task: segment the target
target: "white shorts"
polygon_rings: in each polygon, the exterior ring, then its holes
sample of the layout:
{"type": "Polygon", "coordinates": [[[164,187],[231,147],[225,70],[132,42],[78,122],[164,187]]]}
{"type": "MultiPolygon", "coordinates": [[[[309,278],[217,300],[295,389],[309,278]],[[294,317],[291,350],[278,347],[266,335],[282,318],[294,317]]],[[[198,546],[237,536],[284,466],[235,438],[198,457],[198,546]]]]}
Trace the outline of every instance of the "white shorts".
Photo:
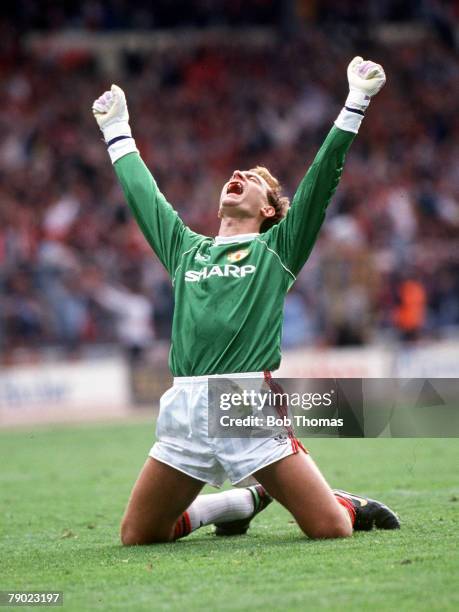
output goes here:
{"type": "MultiPolygon", "coordinates": [[[[302,447],[296,438],[287,435],[268,438],[224,438],[208,437],[208,382],[209,376],[175,378],[173,386],[161,397],[159,414],[156,431],[156,442],[150,451],[150,456],[196,479],[218,487],[228,478],[234,485],[243,480],[258,470],[297,452],[302,447]]],[[[241,374],[221,375],[225,378],[263,378],[264,373],[245,373],[241,374]]]]}

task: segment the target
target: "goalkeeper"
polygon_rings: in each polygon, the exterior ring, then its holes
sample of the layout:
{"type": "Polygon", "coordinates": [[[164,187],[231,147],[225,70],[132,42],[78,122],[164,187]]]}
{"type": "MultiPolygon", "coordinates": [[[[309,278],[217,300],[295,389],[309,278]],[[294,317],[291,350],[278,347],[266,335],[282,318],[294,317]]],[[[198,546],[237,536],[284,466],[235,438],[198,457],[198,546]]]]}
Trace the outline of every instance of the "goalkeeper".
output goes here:
{"type": "Polygon", "coordinates": [[[169,365],[174,376],[174,385],[162,396],[155,443],[133,489],[122,524],[121,537],[124,544],[145,544],[177,539],[204,524],[215,523],[219,534],[245,533],[252,518],[274,498],[291,512],[303,532],[314,539],[351,536],[353,529],[398,528],[398,517],[382,503],[331,489],[305,449],[292,434],[286,442],[278,436],[264,439],[224,439],[208,437],[208,376],[223,375],[227,378],[264,377],[272,385],[271,372],[279,367],[284,298],[311,252],[330,200],[338,185],[347,151],[359,129],[371,97],[378,93],[386,81],[384,71],[379,65],[356,56],[348,66],[349,93],[344,106],[291,202],[281,195],[279,182],[263,167],[234,172],[222,189],[218,212],[221,222],[218,236],[212,239],[189,230],[166,200],[139,155],[132,135],[124,92],[115,85],[93,103],[93,112],[103,134],[111,160],[129,205],[145,237],[169,273],[173,283],[175,304],[169,365]],[[205,483],[218,486],[228,477],[234,485],[251,475],[260,483],[252,487],[197,497],[205,483]]]}

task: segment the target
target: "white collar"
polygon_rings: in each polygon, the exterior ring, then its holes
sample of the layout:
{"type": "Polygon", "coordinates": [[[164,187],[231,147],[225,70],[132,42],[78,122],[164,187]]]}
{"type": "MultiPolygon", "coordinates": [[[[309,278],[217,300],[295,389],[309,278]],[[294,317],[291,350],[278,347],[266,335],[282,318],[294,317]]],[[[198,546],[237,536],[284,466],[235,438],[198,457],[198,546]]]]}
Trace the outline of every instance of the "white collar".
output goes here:
{"type": "Polygon", "coordinates": [[[241,234],[230,236],[216,236],[214,240],[216,245],[221,245],[225,244],[238,243],[246,242],[252,240],[261,234],[257,233],[249,233],[247,234],[241,234]]]}

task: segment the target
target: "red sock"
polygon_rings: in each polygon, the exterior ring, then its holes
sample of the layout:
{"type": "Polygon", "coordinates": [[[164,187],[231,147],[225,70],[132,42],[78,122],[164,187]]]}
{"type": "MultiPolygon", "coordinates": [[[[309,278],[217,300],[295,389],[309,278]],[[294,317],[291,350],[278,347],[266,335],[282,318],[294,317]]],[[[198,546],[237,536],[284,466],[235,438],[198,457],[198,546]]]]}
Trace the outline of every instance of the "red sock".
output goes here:
{"type": "Polygon", "coordinates": [[[176,523],[174,530],[174,540],[187,536],[191,531],[191,525],[188,513],[184,512],[179,518],[176,523]]]}
{"type": "Polygon", "coordinates": [[[348,511],[351,521],[352,526],[354,526],[356,515],[355,509],[352,503],[348,500],[340,496],[335,494],[335,497],[338,503],[342,505],[348,511]]]}

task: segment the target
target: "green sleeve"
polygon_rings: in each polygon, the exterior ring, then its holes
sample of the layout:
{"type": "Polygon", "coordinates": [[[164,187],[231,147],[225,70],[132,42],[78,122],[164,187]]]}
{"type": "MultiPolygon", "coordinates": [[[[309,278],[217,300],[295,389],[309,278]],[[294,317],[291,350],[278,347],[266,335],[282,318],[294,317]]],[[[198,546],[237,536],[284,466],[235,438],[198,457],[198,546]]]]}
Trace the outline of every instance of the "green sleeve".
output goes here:
{"type": "Polygon", "coordinates": [[[115,162],[114,167],[129,206],[137,222],[145,237],[169,273],[173,277],[181,256],[186,251],[198,243],[203,237],[193,232],[186,226],[158,188],[156,182],[138,153],[129,153],[115,162]]]}
{"type": "Polygon", "coordinates": [[[314,245],[319,230],[324,220],[326,209],[338,185],[342,172],[346,153],[355,137],[353,132],[345,131],[333,126],[321,147],[307,173],[301,182],[294,196],[290,209],[285,218],[277,225],[260,237],[271,248],[277,253],[285,267],[295,276],[300,270],[306,261],[314,245]]]}

